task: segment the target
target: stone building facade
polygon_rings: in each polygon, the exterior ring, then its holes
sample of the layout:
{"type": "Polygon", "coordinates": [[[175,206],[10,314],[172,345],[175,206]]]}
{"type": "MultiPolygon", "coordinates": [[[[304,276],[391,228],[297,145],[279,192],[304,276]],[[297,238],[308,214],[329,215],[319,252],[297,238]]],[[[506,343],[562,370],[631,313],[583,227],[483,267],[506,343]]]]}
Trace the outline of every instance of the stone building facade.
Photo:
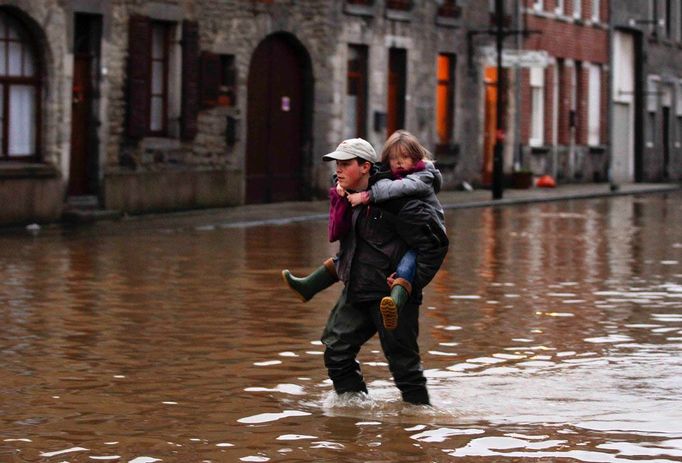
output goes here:
{"type": "Polygon", "coordinates": [[[480,49],[491,39],[483,37],[468,48],[467,31],[490,27],[488,5],[481,2],[411,0],[1,0],[2,44],[6,59],[35,64],[24,69],[0,75],[10,109],[3,110],[3,150],[0,159],[0,224],[55,220],[73,204],[133,213],[316,198],[325,194],[333,167],[320,159],[346,137],[363,136],[379,150],[389,132],[400,127],[411,131],[435,154],[445,175],[446,187],[453,187],[463,180],[479,182],[482,170],[483,80],[480,49]]]}

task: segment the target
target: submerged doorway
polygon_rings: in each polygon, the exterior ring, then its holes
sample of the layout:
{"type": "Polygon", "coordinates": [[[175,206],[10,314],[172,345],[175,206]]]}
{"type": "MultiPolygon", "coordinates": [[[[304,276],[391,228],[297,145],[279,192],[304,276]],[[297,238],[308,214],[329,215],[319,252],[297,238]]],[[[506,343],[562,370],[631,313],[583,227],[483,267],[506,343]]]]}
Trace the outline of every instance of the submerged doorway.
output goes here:
{"type": "Polygon", "coordinates": [[[82,14],[78,13],[74,17],[74,54],[72,96],[71,147],[69,170],[68,196],[89,196],[98,194],[99,146],[97,134],[98,121],[96,109],[98,105],[99,71],[102,18],[98,15],[82,14]]]}
{"type": "Polygon", "coordinates": [[[263,203],[303,199],[304,194],[305,163],[304,146],[309,145],[312,92],[312,75],[309,55],[297,39],[289,34],[280,33],[269,36],[260,43],[253,54],[249,70],[248,90],[246,170],[246,203],[263,203]]]}

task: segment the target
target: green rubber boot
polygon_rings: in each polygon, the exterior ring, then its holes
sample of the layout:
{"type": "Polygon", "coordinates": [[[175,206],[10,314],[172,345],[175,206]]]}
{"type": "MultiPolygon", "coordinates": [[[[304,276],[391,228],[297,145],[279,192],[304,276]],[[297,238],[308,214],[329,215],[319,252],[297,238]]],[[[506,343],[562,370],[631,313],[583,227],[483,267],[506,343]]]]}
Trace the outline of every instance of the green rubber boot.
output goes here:
{"type": "Polygon", "coordinates": [[[338,281],[332,258],[326,260],[323,264],[306,277],[295,277],[286,269],[281,272],[282,277],[285,282],[303,302],[307,302],[315,295],[319,292],[327,288],[338,281]]]}
{"type": "Polygon", "coordinates": [[[411,295],[412,289],[410,282],[402,278],[397,278],[394,282],[391,288],[391,293],[390,297],[384,297],[380,303],[380,310],[382,317],[384,327],[388,330],[393,330],[397,328],[398,324],[398,319],[399,313],[406,303],[411,295]]]}

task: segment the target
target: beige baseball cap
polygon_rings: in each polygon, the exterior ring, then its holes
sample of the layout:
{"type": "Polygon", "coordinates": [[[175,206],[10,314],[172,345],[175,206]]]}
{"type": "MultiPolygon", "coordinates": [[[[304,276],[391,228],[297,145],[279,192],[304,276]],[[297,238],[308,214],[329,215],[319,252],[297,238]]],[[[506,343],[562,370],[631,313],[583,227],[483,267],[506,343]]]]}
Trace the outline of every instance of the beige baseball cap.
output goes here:
{"type": "Polygon", "coordinates": [[[361,138],[353,138],[342,141],[338,146],[334,152],[322,156],[324,161],[345,160],[349,160],[355,158],[360,158],[370,162],[375,163],[379,161],[378,155],[370,143],[361,138]]]}

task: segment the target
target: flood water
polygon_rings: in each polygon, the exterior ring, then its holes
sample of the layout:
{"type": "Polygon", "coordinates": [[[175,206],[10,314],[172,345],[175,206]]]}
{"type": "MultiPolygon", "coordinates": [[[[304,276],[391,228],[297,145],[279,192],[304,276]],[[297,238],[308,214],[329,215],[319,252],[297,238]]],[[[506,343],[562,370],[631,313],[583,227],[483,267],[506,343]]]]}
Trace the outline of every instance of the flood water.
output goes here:
{"type": "Polygon", "coordinates": [[[323,366],[320,333],[341,287],[332,287],[303,305],[282,286],[280,269],[308,272],[336,250],[326,242],[326,222],[306,222],[254,227],[150,227],[110,224],[75,230],[42,230],[36,237],[25,233],[0,234],[0,462],[306,462],[583,461],[587,462],[682,461],[682,193],[451,211],[447,215],[452,247],[442,269],[425,293],[419,338],[434,408],[402,406],[376,338],[359,355],[371,394],[366,401],[336,399],[323,366]]]}

